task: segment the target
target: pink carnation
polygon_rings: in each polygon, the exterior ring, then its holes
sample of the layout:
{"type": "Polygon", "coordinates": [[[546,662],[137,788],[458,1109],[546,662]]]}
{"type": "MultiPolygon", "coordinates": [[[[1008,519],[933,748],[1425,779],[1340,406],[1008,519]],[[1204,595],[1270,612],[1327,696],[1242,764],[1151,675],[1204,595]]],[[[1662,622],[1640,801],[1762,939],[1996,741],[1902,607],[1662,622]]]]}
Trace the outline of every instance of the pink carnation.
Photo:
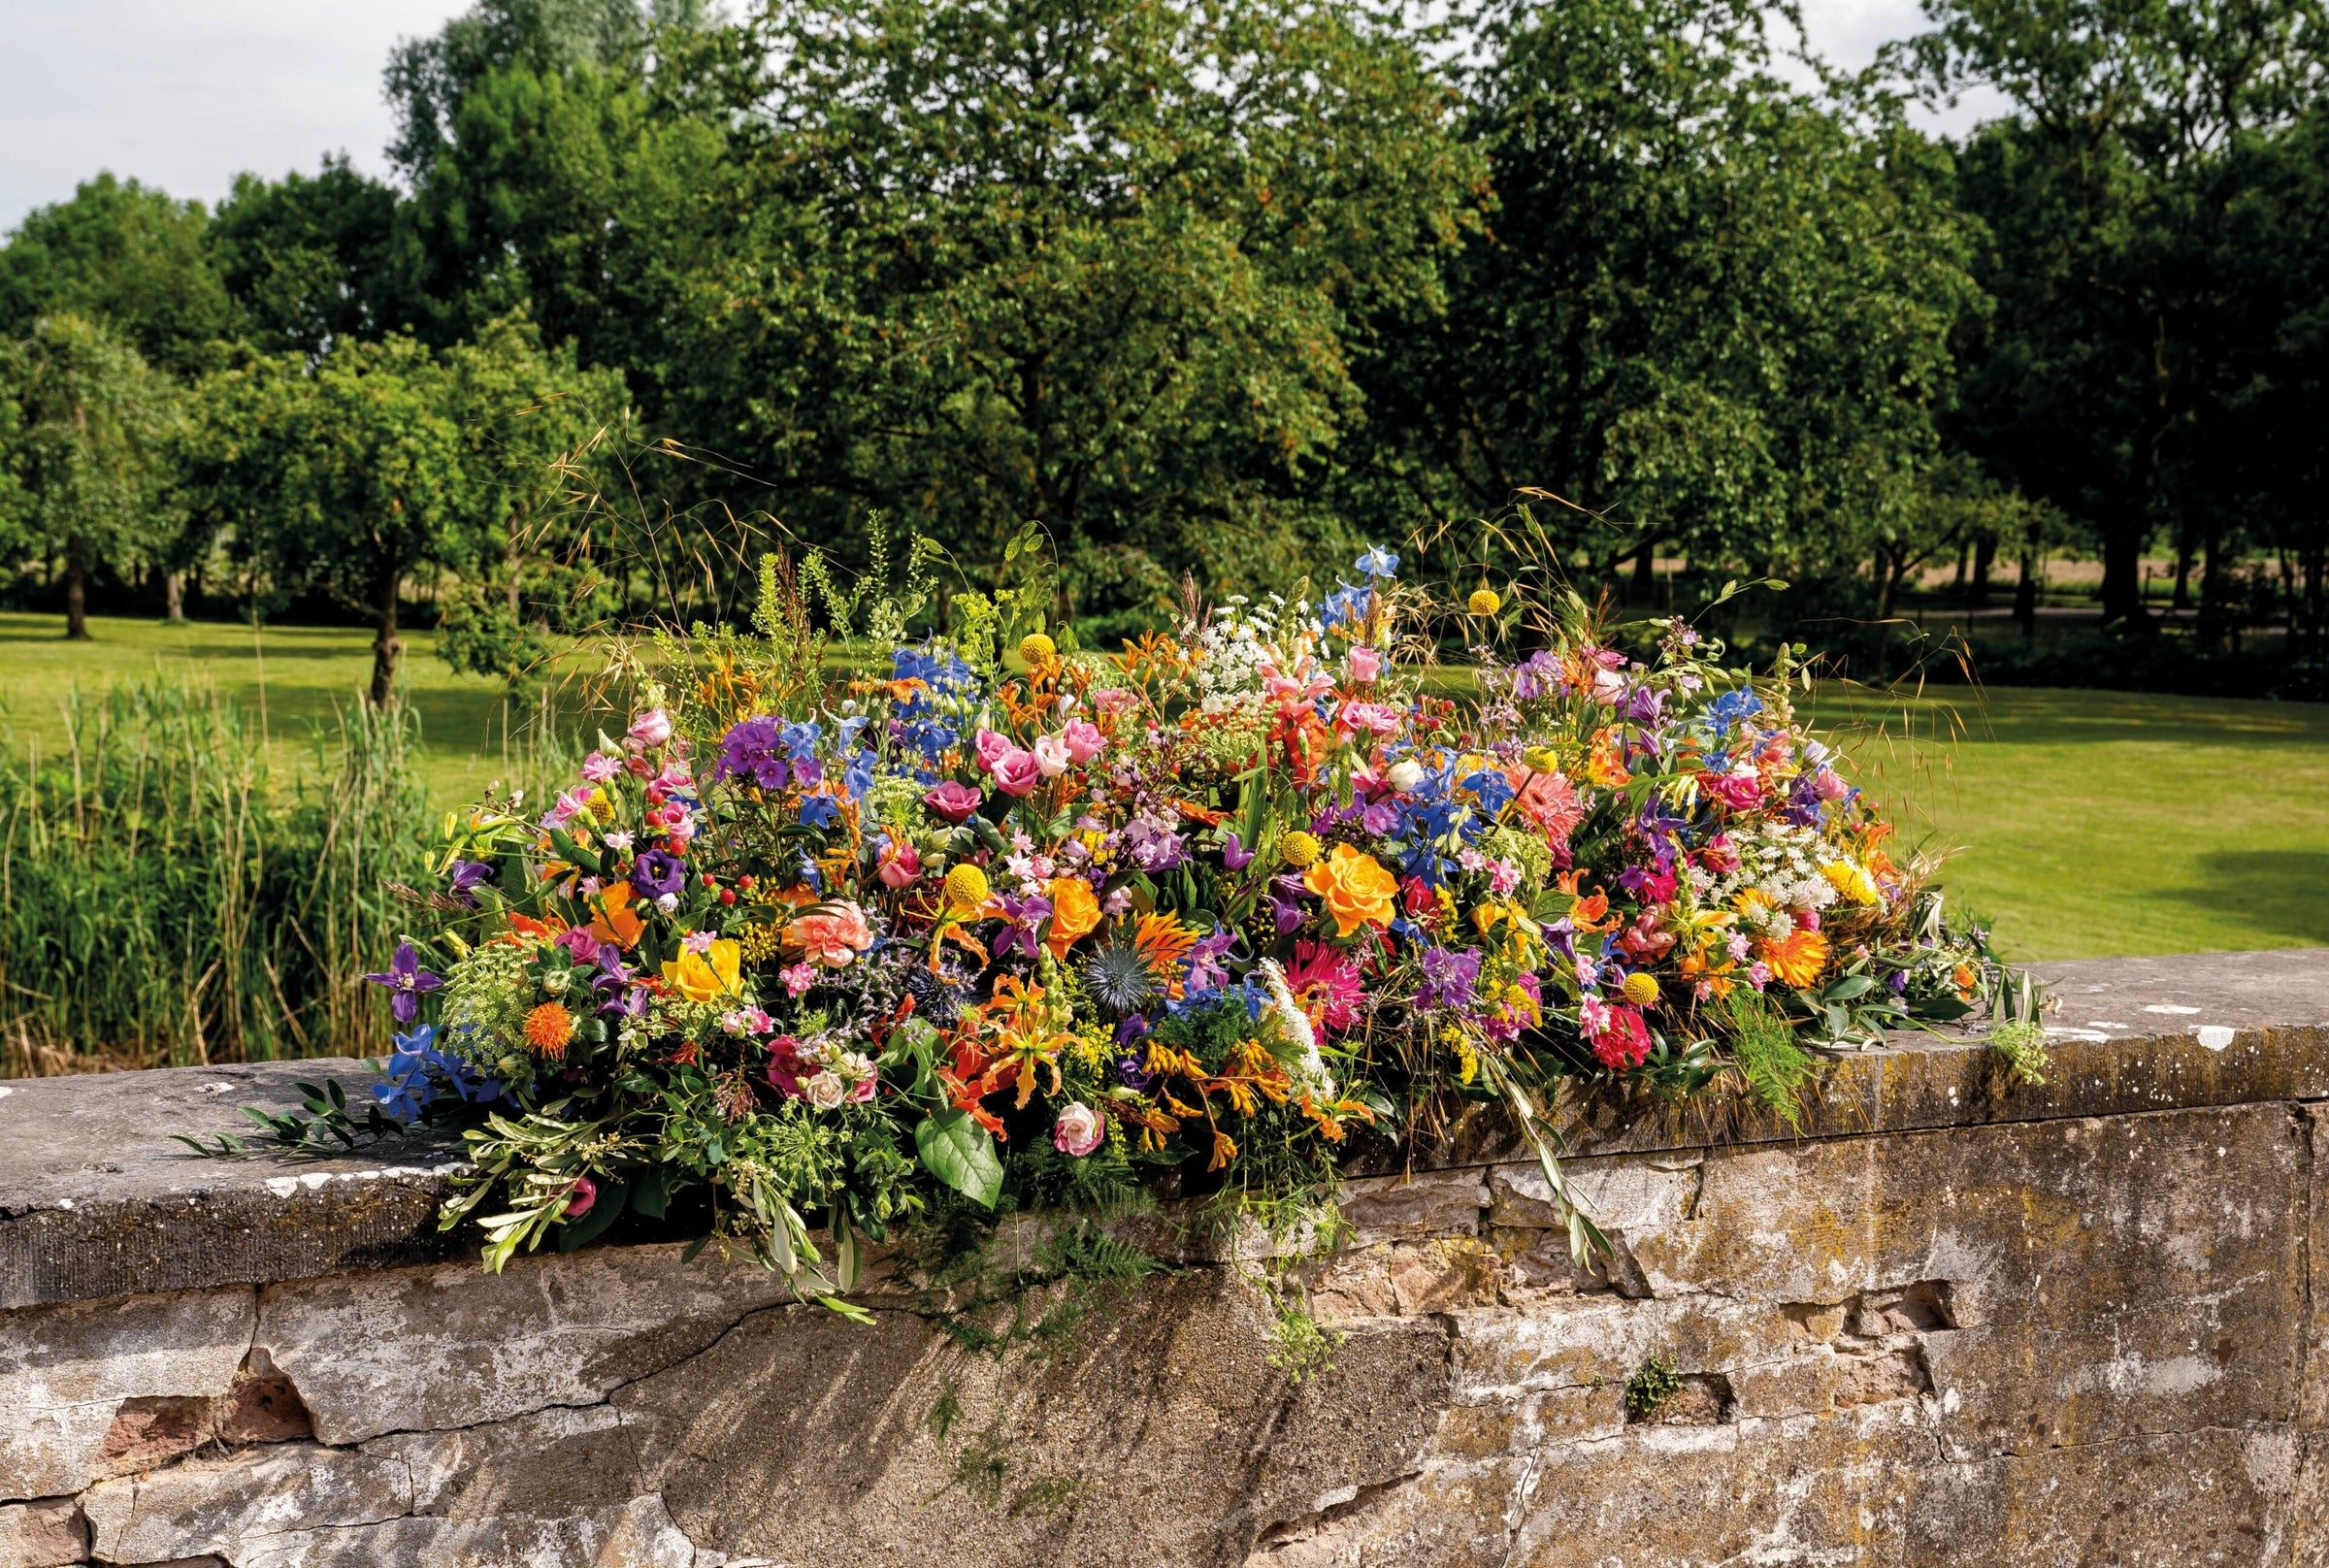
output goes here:
{"type": "Polygon", "coordinates": [[[841,901],[800,916],[786,929],[789,938],[803,948],[805,960],[827,968],[843,968],[873,943],[863,910],[853,901],[841,901]]]}

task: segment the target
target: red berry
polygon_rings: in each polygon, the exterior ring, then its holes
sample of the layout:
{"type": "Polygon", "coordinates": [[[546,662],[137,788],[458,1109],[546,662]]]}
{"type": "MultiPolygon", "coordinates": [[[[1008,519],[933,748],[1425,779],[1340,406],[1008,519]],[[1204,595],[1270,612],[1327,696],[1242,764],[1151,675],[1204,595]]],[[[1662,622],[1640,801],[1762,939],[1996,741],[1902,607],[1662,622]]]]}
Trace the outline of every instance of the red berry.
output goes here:
{"type": "Polygon", "coordinates": [[[733,905],[737,900],[737,896],[735,890],[722,890],[719,894],[719,902],[724,905],[733,905]]]}
{"type": "Polygon", "coordinates": [[[739,878],[738,884],[740,888],[747,892],[751,891],[756,885],[756,878],[750,874],[745,874],[739,878]]]}
{"type": "Polygon", "coordinates": [[[707,889],[716,886],[716,878],[710,873],[703,873],[700,877],[700,884],[707,889]]]}

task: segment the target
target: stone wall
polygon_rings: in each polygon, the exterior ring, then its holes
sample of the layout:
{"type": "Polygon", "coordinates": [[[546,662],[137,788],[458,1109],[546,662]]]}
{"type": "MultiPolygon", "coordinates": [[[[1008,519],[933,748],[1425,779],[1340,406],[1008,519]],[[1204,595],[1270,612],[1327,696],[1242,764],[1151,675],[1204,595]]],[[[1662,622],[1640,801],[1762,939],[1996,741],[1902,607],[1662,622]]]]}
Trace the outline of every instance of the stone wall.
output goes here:
{"type": "Polygon", "coordinates": [[[2045,1087],[2000,1091],[1975,1045],[1924,1039],[1842,1062],[1803,1130],[1604,1104],[1576,1117],[1571,1170],[1618,1247],[1591,1276],[1572,1269],[1540,1175],[1493,1121],[1464,1130],[1448,1167],[1354,1181],[1343,1250],[1291,1265],[1332,1341],[1329,1369],[1292,1376],[1254,1260],[1183,1239],[1177,1263],[1062,1341],[991,1357],[935,1329],[896,1268],[863,1292],[872,1327],[792,1303],[766,1274],[640,1246],[520,1260],[497,1278],[444,1248],[428,1222],[449,1153],[289,1165],[173,1156],[155,1133],[210,1126],[316,1069],[223,1068],[0,1087],[0,1568],[96,1562],[261,1565],[714,1564],[1780,1565],[2271,1564],[2329,1562],[2329,1302],[2315,1305],[2329,1128],[2329,951],[2059,965],[2054,1071],[2045,1087]],[[1651,1356],[1670,1357],[1681,1387],[1653,1416],[1629,1415],[1624,1385],[1651,1356]]]}

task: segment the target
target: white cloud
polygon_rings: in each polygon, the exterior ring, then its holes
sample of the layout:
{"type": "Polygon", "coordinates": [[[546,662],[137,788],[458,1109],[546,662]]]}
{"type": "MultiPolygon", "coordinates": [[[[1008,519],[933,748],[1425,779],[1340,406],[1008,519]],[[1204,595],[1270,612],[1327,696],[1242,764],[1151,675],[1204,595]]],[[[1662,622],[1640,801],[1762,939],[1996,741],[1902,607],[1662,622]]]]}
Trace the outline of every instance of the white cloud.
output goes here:
{"type": "Polygon", "coordinates": [[[291,169],[312,170],[325,153],[345,150],[360,169],[381,175],[392,119],[381,92],[381,73],[392,46],[402,37],[435,32],[464,0],[0,0],[0,222],[11,227],[33,207],[69,198],[78,182],[106,168],[183,196],[214,202],[243,169],[273,177],[291,169]]]}

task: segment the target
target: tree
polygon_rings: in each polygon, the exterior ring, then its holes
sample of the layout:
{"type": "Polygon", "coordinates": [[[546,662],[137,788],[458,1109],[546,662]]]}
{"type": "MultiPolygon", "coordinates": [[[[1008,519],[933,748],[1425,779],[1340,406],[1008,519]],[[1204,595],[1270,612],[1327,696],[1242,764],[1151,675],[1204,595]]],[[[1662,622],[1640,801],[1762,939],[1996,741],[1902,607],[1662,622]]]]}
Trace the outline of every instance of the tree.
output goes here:
{"type": "Polygon", "coordinates": [[[1814,92],[1775,76],[1764,7],[1745,0],[1558,0],[1497,5],[1487,15],[1468,133],[1492,168],[1496,206],[1490,235],[1453,265],[1448,311],[1403,321],[1366,377],[1375,416],[1369,468],[1404,487],[1414,510],[1441,516],[1492,513],[1525,486],[1552,492],[1618,526],[1568,530],[1600,573],[1630,558],[1646,583],[1655,550],[1682,548],[1697,559],[1771,565],[1801,555],[1849,557],[1914,501],[1920,472],[1938,457],[1935,418],[1951,388],[1950,330],[1978,304],[1968,272],[1971,238],[1950,208],[1946,155],[1903,124],[1897,102],[1839,81],[1814,92]]]}
{"type": "MultiPolygon", "coordinates": [[[[29,336],[0,348],[0,381],[11,414],[0,430],[13,449],[6,463],[14,504],[0,513],[0,540],[13,552],[63,558],[66,573],[67,637],[85,639],[87,584],[98,566],[120,566],[158,547],[170,531],[163,522],[164,456],[175,412],[172,387],[106,325],[86,317],[61,313],[37,320],[29,336]]],[[[0,506],[13,499],[0,491],[0,506]]]]}
{"type": "Polygon", "coordinates": [[[725,83],[738,124],[723,243],[683,283],[691,385],[673,403],[698,439],[771,479],[788,522],[822,541],[847,540],[865,507],[889,507],[940,537],[972,568],[999,567],[1001,543],[1032,518],[1058,541],[1062,617],[1140,608],[1185,569],[1222,585],[1290,574],[1337,526],[1317,503],[1315,481],[1360,408],[1350,368],[1353,334],[1391,300],[1435,298],[1441,265],[1477,215],[1479,164],[1455,139],[1454,99],[1390,12],[1283,0],[1242,4],[986,0],[953,4],[781,0],[728,41],[725,83]]]}
{"type": "Polygon", "coordinates": [[[183,376],[214,362],[215,343],[237,332],[236,311],[203,246],[207,216],[200,203],[175,201],[157,189],[103,174],[80,185],[73,200],[36,210],[25,217],[0,249],[0,335],[24,337],[42,317],[67,312],[104,320],[151,365],[183,376]]]}
{"type": "Polygon", "coordinates": [[[1968,332],[1960,440],[1993,468],[2089,525],[2102,543],[2105,620],[2141,621],[2141,551],[2163,527],[2214,553],[2224,543],[2225,511],[2201,499],[2217,487],[2205,472],[2214,455],[2202,416],[2226,384],[2238,308],[2216,262],[2241,181],[2227,177],[2249,144],[2278,134],[2319,89],[2324,36],[2315,7],[2278,0],[1927,0],[1935,30],[1915,42],[1912,55],[1938,93],[1979,84],[2002,90],[2017,113],[1980,128],[1963,152],[1962,201],[1993,235],[1979,274],[1997,305],[1992,318],[1968,332]]]}
{"type": "Polygon", "coordinates": [[[609,384],[578,375],[570,355],[544,355],[529,327],[502,322],[474,343],[438,351],[406,335],[338,342],[313,364],[295,356],[255,356],[213,376],[201,389],[205,420],[190,472],[198,517],[280,593],[319,592],[370,617],[376,631],[370,699],[377,706],[390,700],[403,646],[399,634],[402,592],[412,573],[441,571],[474,583],[509,569],[527,509],[542,505],[559,435],[583,416],[567,402],[575,391],[607,395],[609,384]],[[526,473],[528,452],[543,466],[526,473]]]}
{"type": "Polygon", "coordinates": [[[262,351],[320,356],[342,340],[376,338],[391,330],[410,330],[425,310],[413,296],[400,244],[396,192],[355,171],[344,157],[328,158],[312,178],[294,172],[274,182],[244,173],[212,220],[205,243],[222,282],[240,309],[244,332],[262,351]]]}

